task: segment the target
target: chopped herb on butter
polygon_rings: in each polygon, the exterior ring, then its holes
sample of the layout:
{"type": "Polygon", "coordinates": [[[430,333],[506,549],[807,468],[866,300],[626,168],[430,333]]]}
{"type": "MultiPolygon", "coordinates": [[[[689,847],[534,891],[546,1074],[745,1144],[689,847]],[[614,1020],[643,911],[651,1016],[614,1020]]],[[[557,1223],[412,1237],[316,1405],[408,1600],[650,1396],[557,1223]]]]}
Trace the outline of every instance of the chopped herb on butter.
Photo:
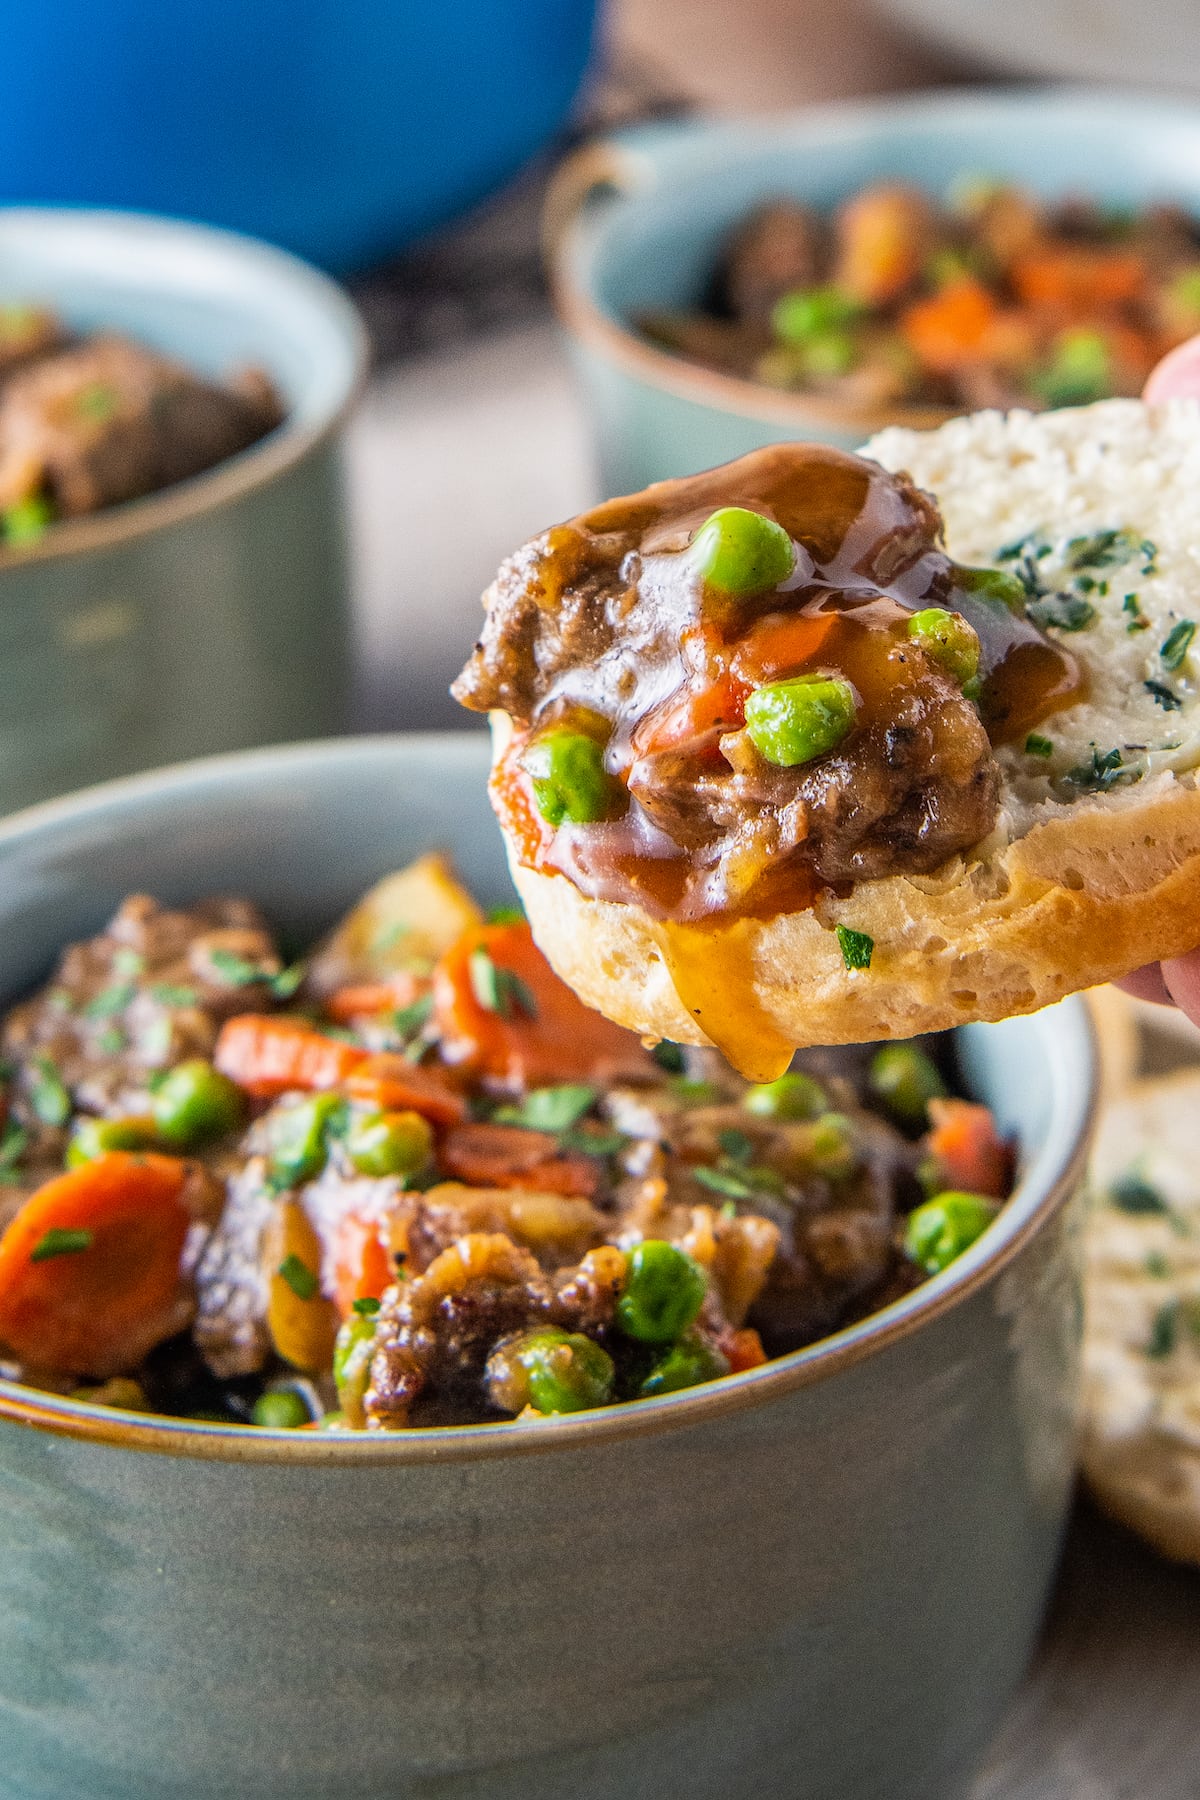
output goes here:
{"type": "Polygon", "coordinates": [[[1024,746],[1025,754],[1042,759],[1048,759],[1053,755],[1054,747],[1052,740],[1035,732],[1031,732],[1027,735],[1024,746]]]}
{"type": "Polygon", "coordinates": [[[1185,620],[1179,622],[1171,631],[1161,648],[1160,657],[1165,667],[1172,670],[1178,670],[1184,662],[1196,633],[1196,626],[1193,621],[1185,620]]]}
{"type": "Polygon", "coordinates": [[[1155,700],[1164,710],[1170,711],[1181,710],[1183,701],[1168,687],[1163,684],[1153,680],[1147,679],[1143,684],[1145,690],[1151,694],[1155,700]]]}

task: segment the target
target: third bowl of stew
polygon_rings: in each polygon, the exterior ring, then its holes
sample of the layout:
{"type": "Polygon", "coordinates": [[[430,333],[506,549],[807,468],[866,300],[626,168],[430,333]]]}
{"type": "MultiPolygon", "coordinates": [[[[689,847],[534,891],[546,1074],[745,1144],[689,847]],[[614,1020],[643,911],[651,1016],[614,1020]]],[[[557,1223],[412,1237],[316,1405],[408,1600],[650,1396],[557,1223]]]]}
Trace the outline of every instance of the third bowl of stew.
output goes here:
{"type": "Polygon", "coordinates": [[[546,223],[554,291],[596,418],[602,492],[630,492],[663,477],[688,474],[790,435],[853,448],[886,423],[929,427],[957,413],[993,406],[1062,406],[1137,391],[1162,351],[1200,329],[1200,123],[1193,107],[1106,92],[1008,90],[864,100],[767,120],[671,122],[633,128],[585,148],[566,166],[550,196],[546,223]]]}

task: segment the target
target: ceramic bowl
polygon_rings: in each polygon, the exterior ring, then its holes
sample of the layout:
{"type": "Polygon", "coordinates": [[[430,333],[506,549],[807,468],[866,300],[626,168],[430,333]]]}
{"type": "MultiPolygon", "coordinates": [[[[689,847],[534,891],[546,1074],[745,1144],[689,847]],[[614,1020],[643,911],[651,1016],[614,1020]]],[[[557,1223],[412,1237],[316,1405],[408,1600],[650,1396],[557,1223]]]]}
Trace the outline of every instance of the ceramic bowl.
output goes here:
{"type": "Polygon", "coordinates": [[[1200,110],[1183,102],[1083,89],[1037,90],[971,88],[967,91],[870,100],[755,120],[668,122],[636,127],[587,147],[565,166],[547,200],[546,239],[554,293],[593,412],[602,493],[631,492],[658,478],[695,472],[783,438],[812,439],[853,449],[886,423],[927,428],[950,416],[944,407],[910,406],[867,411],[811,395],[791,394],[701,368],[642,339],[631,322],[645,309],[689,307],[700,298],[727,233],[758,203],[786,194],[827,208],[881,177],[908,180],[939,193],[965,171],[1011,179],[1049,198],[1082,192],[1125,206],[1173,198],[1200,212],[1200,110]]]}
{"type": "Polygon", "coordinates": [[[90,782],[188,756],[334,731],[344,725],[348,648],[348,578],[340,456],[343,429],[365,362],[364,335],[352,307],[331,282],[303,264],[261,244],[199,227],[131,215],[0,209],[0,301],[48,302],[79,330],[113,326],[217,378],[246,363],[264,367],[278,384],[289,412],[284,426],[249,450],[159,494],[55,526],[33,547],[0,553],[0,813],[90,782]]]}
{"type": "MultiPolygon", "coordinates": [[[[1026,1662],[1047,1595],[1070,1491],[1080,1315],[1074,1206],[1095,1077],[1084,1007],[1071,1001],[1036,1017],[961,1034],[967,1077],[1021,1141],[1021,1184],[996,1225],[943,1277],[821,1344],[704,1389],[523,1428],[507,1424],[357,1437],[160,1422],[0,1386],[0,1790],[6,1800],[414,1800],[874,1800],[934,1800],[952,1793],[993,1729],[1026,1662]]],[[[448,846],[483,900],[511,896],[485,792],[486,744],[451,735],[352,741],[217,759],[100,788],[0,824],[0,993],[12,997],[44,973],[65,939],[95,930],[131,887],[179,902],[215,890],[251,894],[294,935],[316,932],[378,875],[431,845],[448,846]]]]}

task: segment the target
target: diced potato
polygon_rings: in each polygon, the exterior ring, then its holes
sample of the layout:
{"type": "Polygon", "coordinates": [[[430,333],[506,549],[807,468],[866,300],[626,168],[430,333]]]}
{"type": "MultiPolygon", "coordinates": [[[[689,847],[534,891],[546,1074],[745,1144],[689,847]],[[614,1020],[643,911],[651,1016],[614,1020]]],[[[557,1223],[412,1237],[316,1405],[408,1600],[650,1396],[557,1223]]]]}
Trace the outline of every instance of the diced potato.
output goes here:
{"type": "Polygon", "coordinates": [[[399,972],[434,962],[463,932],[483,922],[480,909],[455,878],[446,858],[433,852],[377,883],[318,947],[310,963],[308,985],[317,995],[326,995],[345,985],[383,981],[399,972]]]}
{"type": "Polygon", "coordinates": [[[282,1201],[263,1238],[264,1273],[268,1283],[267,1325],[277,1353],[296,1368],[307,1373],[319,1373],[329,1368],[338,1326],[335,1304],[323,1294],[320,1284],[321,1246],[317,1233],[299,1201],[292,1199],[282,1201]]]}

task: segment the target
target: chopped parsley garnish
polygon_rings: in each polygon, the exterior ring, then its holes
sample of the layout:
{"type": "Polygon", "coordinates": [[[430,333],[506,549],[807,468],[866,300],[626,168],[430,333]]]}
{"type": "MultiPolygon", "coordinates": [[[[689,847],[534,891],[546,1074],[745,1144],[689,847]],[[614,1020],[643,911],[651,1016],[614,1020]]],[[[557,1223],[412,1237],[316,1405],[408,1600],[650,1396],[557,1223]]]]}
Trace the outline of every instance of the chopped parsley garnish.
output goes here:
{"type": "Polygon", "coordinates": [[[845,968],[849,970],[865,970],[870,968],[874,947],[874,939],[867,934],[840,924],[835,929],[845,968]]]}
{"type": "Polygon", "coordinates": [[[1144,1261],[1144,1269],[1147,1275],[1155,1279],[1166,1279],[1170,1273],[1170,1266],[1166,1258],[1160,1252],[1154,1252],[1147,1255],[1144,1261]]]}
{"type": "Polygon", "coordinates": [[[626,1134],[613,1130],[589,1129],[565,1130],[559,1135],[558,1144],[562,1151],[575,1151],[586,1155],[600,1158],[616,1154],[625,1148],[627,1141],[626,1134]]]}
{"type": "Polygon", "coordinates": [[[392,1017],[393,1026],[402,1038],[409,1038],[422,1029],[429,1020],[433,1009],[433,999],[432,992],[421,996],[407,1005],[394,1011],[392,1017]]]}
{"type": "Polygon", "coordinates": [[[18,1163],[28,1144],[28,1132],[10,1117],[5,1126],[3,1135],[0,1139],[0,1172],[11,1173],[18,1163]]]}
{"type": "Polygon", "coordinates": [[[1142,615],[1138,595],[1132,592],[1125,595],[1122,605],[1123,612],[1129,615],[1129,622],[1126,627],[1127,633],[1134,633],[1150,629],[1150,622],[1142,615]]]}
{"type": "Polygon", "coordinates": [[[149,991],[152,997],[161,1004],[170,1007],[192,1007],[197,1004],[198,996],[196,990],[191,986],[163,983],[151,985],[149,991]]]}
{"type": "Polygon", "coordinates": [[[1182,700],[1170,688],[1159,682],[1147,679],[1143,684],[1145,690],[1151,694],[1157,703],[1166,711],[1181,710],[1182,700]]]}
{"type": "Polygon", "coordinates": [[[1135,779],[1134,772],[1124,768],[1121,751],[1115,747],[1102,754],[1092,745],[1090,760],[1068,771],[1063,779],[1082,791],[1105,792],[1124,780],[1135,779]]]}
{"type": "Polygon", "coordinates": [[[738,1164],[748,1164],[753,1152],[753,1142],[745,1132],[735,1128],[721,1130],[718,1136],[718,1142],[725,1157],[738,1164]]]}
{"type": "Polygon", "coordinates": [[[737,1217],[737,1212],[735,1203],[730,1199],[724,1202],[719,1210],[719,1216],[723,1222],[733,1222],[737,1217]]]}
{"type": "Polygon", "coordinates": [[[43,1124],[56,1127],[66,1125],[71,1113],[71,1099],[53,1059],[46,1054],[33,1058],[29,1080],[29,1101],[36,1116],[43,1124]]]}
{"type": "Polygon", "coordinates": [[[677,1044],[668,1040],[663,1040],[653,1046],[650,1053],[656,1064],[669,1074],[683,1074],[685,1067],[685,1059],[683,1049],[677,1044]]]}
{"type": "Polygon", "coordinates": [[[672,1078],[669,1083],[671,1091],[685,1106],[699,1106],[717,1104],[722,1098],[721,1090],[712,1082],[703,1079],[678,1076],[672,1078]]]}
{"type": "Polygon", "coordinates": [[[1189,620],[1182,620],[1172,629],[1162,646],[1160,653],[1161,661],[1167,669],[1176,670],[1183,664],[1196,633],[1196,624],[1189,620]]]}
{"type": "Polygon", "coordinates": [[[1152,1323],[1150,1339],[1146,1347],[1147,1356],[1156,1359],[1162,1359],[1169,1355],[1175,1347],[1178,1333],[1178,1303],[1173,1301],[1166,1304],[1158,1310],[1152,1323]]]}
{"type": "Polygon", "coordinates": [[[495,963],[485,948],[479,947],[471,952],[468,960],[469,976],[474,996],[479,1005],[505,1019],[511,1019],[518,1010],[528,1019],[536,1019],[538,1010],[535,997],[524,980],[514,972],[495,963]]]}
{"type": "Polygon", "coordinates": [[[381,1303],[378,1298],[366,1297],[361,1297],[352,1301],[352,1309],[354,1313],[365,1318],[372,1317],[379,1313],[381,1303]]]}
{"type": "Polygon", "coordinates": [[[63,1255],[80,1253],[89,1249],[94,1241],[94,1233],[88,1228],[50,1228],[30,1251],[30,1262],[41,1262],[63,1255]]]}
{"type": "Polygon", "coordinates": [[[115,951],[112,958],[112,968],[114,973],[125,978],[137,976],[143,972],[146,963],[142,954],[124,946],[115,951]]]}
{"type": "Polygon", "coordinates": [[[131,981],[111,985],[103,989],[87,1002],[83,1010],[88,1018],[108,1018],[124,1010],[136,996],[137,988],[131,981]]]}
{"type": "Polygon", "coordinates": [[[1047,760],[1052,755],[1055,748],[1051,739],[1034,732],[1027,734],[1024,746],[1025,754],[1047,760]]]}
{"type": "Polygon", "coordinates": [[[487,924],[492,925],[525,924],[527,916],[519,905],[506,905],[492,910],[487,916],[487,924]]]}
{"type": "Polygon", "coordinates": [[[742,1175],[714,1167],[700,1165],[692,1168],[691,1173],[697,1182],[714,1192],[736,1200],[752,1200],[755,1196],[755,1189],[742,1175]]]}
{"type": "Polygon", "coordinates": [[[549,1133],[563,1132],[576,1124],[595,1102],[597,1095],[596,1087],[585,1084],[565,1084],[531,1090],[517,1106],[501,1106],[494,1114],[495,1121],[549,1133]]]}
{"type": "Polygon", "coordinates": [[[94,381],[87,384],[78,391],[75,400],[76,410],[81,416],[102,424],[110,419],[117,410],[119,399],[118,391],[108,382],[94,381]]]}
{"type": "Polygon", "coordinates": [[[127,1039],[125,1032],[119,1026],[110,1026],[96,1039],[96,1048],[102,1055],[116,1055],[126,1047],[127,1039]]]}
{"type": "Polygon", "coordinates": [[[1075,632],[1085,628],[1092,623],[1096,616],[1095,608],[1089,601],[1079,596],[1058,593],[1028,603],[1026,610],[1027,617],[1040,628],[1053,627],[1064,632],[1075,632]]]}
{"type": "Polygon", "coordinates": [[[303,982],[307,971],[306,962],[298,961],[283,969],[268,979],[268,985],[273,996],[279,999],[289,999],[295,994],[303,982]]]}
{"type": "Polygon", "coordinates": [[[262,966],[223,948],[218,947],[211,950],[208,959],[211,965],[229,986],[244,986],[264,984],[271,979],[262,966]]]}
{"type": "Polygon", "coordinates": [[[1109,1190],[1109,1197],[1113,1205],[1127,1213],[1136,1215],[1165,1214],[1170,1210],[1157,1190],[1136,1171],[1130,1171],[1113,1183],[1109,1190]]]}
{"type": "Polygon", "coordinates": [[[314,1272],[295,1253],[290,1253],[279,1266],[278,1273],[298,1299],[305,1301],[311,1300],[318,1291],[318,1280],[314,1272]]]}

